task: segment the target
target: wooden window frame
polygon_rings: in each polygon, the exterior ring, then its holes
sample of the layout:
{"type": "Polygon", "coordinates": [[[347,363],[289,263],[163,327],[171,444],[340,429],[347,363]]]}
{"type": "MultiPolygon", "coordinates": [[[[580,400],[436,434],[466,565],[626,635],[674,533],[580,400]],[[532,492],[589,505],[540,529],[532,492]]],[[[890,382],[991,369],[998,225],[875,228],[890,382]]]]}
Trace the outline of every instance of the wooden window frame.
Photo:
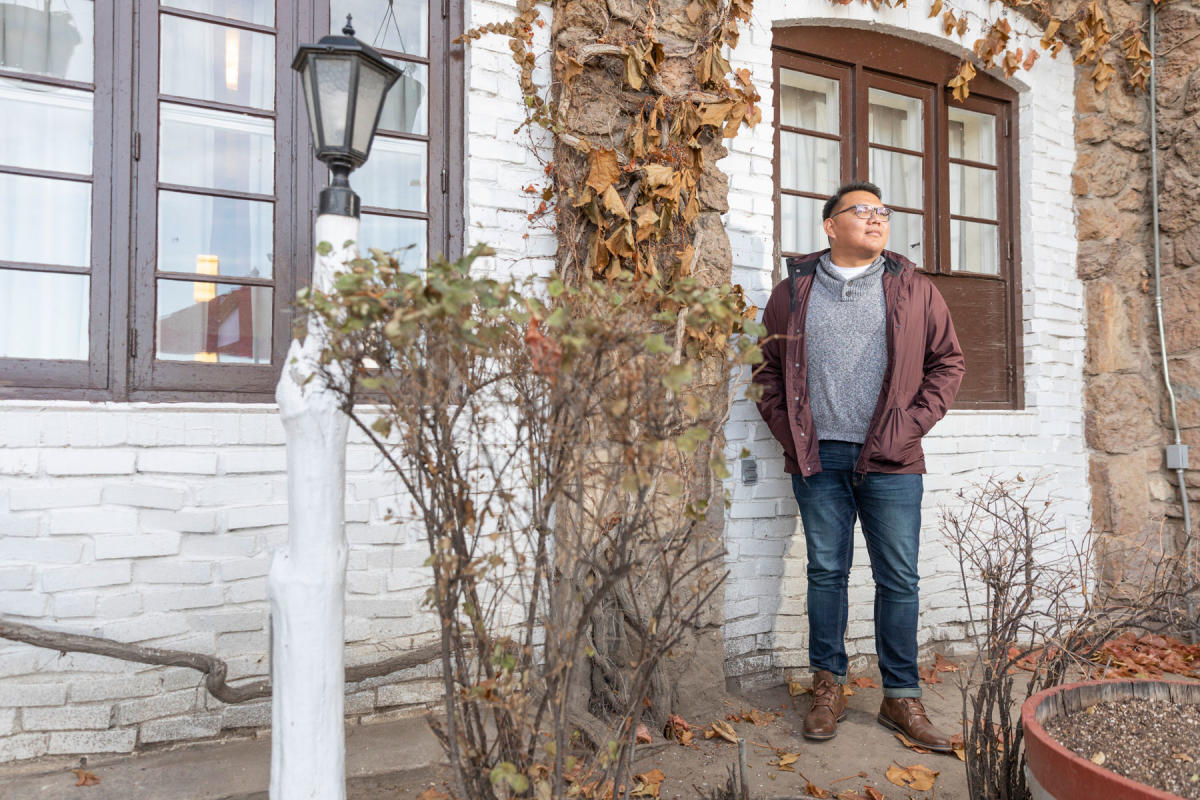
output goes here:
{"type": "MultiPolygon", "coordinates": [[[[117,0],[94,0],[94,65],[92,85],[0,69],[0,77],[93,90],[93,153],[88,361],[0,359],[0,399],[168,402],[272,402],[291,336],[292,304],[296,290],[310,280],[314,245],[312,240],[319,192],[327,181],[327,170],[313,157],[303,96],[290,62],[299,43],[313,41],[328,33],[329,0],[277,0],[273,28],[174,8],[160,8],[158,0],[135,0],[133,13],[117,11],[117,0]],[[155,359],[156,295],[158,278],[199,276],[157,272],[158,102],[172,99],[158,93],[160,13],[275,35],[275,110],[261,114],[275,118],[273,269],[272,279],[203,276],[206,283],[272,286],[272,360],[269,365],[209,364],[155,359]]],[[[406,57],[429,65],[427,213],[415,215],[427,220],[427,252],[455,258],[462,253],[465,83],[463,45],[451,42],[463,27],[463,0],[429,0],[429,50],[426,59],[406,57]]],[[[80,273],[81,269],[2,264],[27,270],[80,273]]],[[[187,99],[186,104],[221,109],[223,104],[187,99]]],[[[372,212],[415,216],[410,213],[368,208],[372,212]]],[[[36,171],[3,168],[5,172],[35,175],[36,171]]]]}
{"type": "MultiPolygon", "coordinates": [[[[949,53],[892,35],[843,27],[799,26],[774,30],[773,48],[774,86],[780,87],[780,70],[789,69],[831,77],[846,76],[840,86],[840,127],[851,146],[842,148],[842,183],[869,173],[868,126],[868,90],[875,88],[921,98],[926,109],[924,167],[924,271],[932,279],[950,305],[967,359],[968,374],[955,408],[1011,410],[1024,408],[1019,213],[1018,92],[983,71],[971,83],[971,96],[964,102],[955,101],[946,83],[954,76],[959,59],[949,53]],[[950,270],[948,112],[952,106],[996,115],[997,205],[1000,274],[996,275],[950,270]]],[[[818,197],[810,192],[786,192],[780,188],[780,127],[777,123],[774,136],[775,240],[781,244],[781,195],[790,194],[818,197]]],[[[775,120],[780,120],[780,91],[774,92],[775,120]]]]}

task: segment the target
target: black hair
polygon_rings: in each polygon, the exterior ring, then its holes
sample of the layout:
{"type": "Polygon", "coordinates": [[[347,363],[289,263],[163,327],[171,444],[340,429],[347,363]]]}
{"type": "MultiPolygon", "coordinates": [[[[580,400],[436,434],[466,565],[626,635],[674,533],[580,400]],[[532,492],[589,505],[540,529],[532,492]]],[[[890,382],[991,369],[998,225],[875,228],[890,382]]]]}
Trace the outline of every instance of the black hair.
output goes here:
{"type": "Polygon", "coordinates": [[[846,194],[856,191],[864,191],[869,192],[882,200],[882,195],[879,187],[869,181],[851,181],[840,186],[837,190],[824,204],[822,214],[822,219],[829,219],[838,203],[846,194]]]}

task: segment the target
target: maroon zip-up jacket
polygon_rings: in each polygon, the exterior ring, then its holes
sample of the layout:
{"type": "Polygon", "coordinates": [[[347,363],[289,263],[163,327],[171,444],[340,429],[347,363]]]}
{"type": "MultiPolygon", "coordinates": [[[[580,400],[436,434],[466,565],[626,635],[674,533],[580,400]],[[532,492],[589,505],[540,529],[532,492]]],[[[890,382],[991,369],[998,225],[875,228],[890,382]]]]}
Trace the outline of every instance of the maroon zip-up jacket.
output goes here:
{"type": "MultiPolygon", "coordinates": [[[[855,472],[924,473],[925,465],[920,440],[952,405],[965,371],[963,356],[946,303],[929,278],[915,271],[915,265],[901,255],[884,250],[885,266],[882,279],[886,306],[887,362],[881,389],[855,472]]],[[[759,341],[765,358],[752,379],[764,389],[757,408],[784,449],[786,473],[808,476],[822,471],[807,387],[807,357],[804,333],[810,293],[819,258],[825,251],[787,260],[788,277],[774,288],[763,316],[768,335],[759,341]]]]}

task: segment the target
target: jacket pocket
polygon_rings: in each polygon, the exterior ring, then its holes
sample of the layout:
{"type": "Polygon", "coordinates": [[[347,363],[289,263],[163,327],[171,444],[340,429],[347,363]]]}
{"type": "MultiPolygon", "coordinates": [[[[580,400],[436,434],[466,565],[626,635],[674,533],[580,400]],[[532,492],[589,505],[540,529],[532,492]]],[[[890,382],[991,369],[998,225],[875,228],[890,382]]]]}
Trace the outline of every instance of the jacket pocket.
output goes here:
{"type": "Polygon", "coordinates": [[[907,410],[899,407],[892,407],[888,411],[883,425],[879,442],[878,460],[898,466],[906,466],[921,460],[923,456],[921,445],[922,434],[919,424],[907,410]]]}

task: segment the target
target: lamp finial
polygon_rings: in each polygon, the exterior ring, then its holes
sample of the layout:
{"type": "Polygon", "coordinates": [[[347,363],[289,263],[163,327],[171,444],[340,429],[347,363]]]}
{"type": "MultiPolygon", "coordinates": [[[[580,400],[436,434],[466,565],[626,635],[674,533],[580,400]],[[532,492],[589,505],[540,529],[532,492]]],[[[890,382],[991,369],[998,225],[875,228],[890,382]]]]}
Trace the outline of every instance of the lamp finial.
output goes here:
{"type": "Polygon", "coordinates": [[[347,36],[354,37],[355,31],[352,25],[352,14],[347,13],[346,25],[342,28],[342,33],[347,36]]]}

